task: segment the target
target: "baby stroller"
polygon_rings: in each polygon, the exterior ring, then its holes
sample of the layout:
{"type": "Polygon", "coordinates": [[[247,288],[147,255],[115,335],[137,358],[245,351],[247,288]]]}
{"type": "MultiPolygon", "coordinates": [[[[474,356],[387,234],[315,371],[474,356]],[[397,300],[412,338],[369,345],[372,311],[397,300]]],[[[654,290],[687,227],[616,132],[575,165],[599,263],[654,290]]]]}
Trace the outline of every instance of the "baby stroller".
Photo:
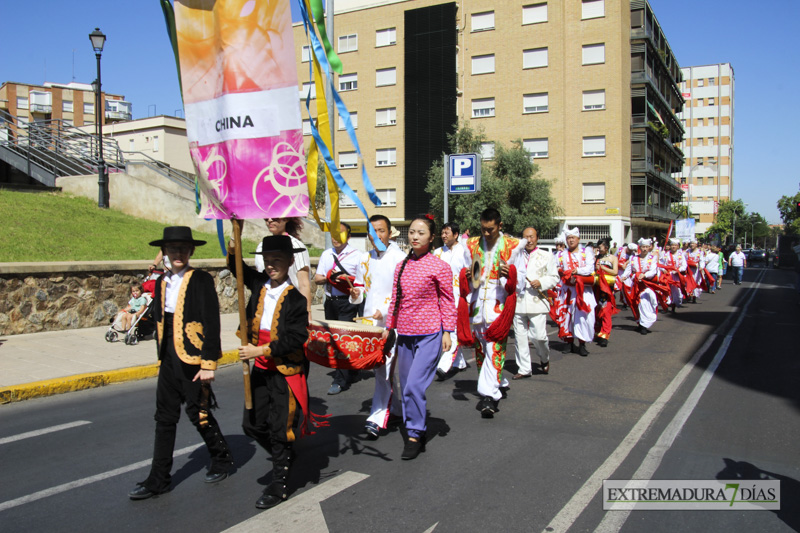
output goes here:
{"type": "Polygon", "coordinates": [[[154,333],[155,329],[154,312],[153,314],[154,302],[153,294],[157,277],[163,272],[154,271],[152,275],[142,285],[143,295],[147,300],[146,308],[131,324],[130,328],[126,331],[122,328],[120,319],[122,313],[117,314],[105,335],[106,342],[116,342],[120,334],[124,334],[124,343],[127,345],[135,345],[143,338],[154,333]]]}

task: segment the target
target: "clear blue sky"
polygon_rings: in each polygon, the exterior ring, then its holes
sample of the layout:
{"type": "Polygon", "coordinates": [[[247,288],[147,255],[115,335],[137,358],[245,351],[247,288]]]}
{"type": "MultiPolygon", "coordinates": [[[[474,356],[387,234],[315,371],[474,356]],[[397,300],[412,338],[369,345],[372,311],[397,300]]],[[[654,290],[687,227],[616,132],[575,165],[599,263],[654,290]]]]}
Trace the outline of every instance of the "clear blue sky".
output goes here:
{"type": "MultiPolygon", "coordinates": [[[[800,83],[800,73],[793,35],[800,19],[800,0],[774,0],[756,5],[750,0],[649,0],[681,65],[686,66],[730,62],[734,68],[736,87],[735,114],[734,196],[749,204],[748,210],[761,213],[772,224],[780,221],[775,204],[779,197],[796,193],[800,184],[800,173],[789,157],[798,149],[798,107],[790,102],[800,83]]],[[[155,114],[173,114],[182,107],[173,57],[158,0],[30,0],[23,2],[0,0],[5,45],[0,53],[0,80],[40,84],[45,81],[68,82],[74,79],[89,84],[95,77],[95,59],[87,36],[97,25],[108,37],[103,55],[103,83],[106,91],[125,95],[132,104],[135,119],[155,114]]]]}

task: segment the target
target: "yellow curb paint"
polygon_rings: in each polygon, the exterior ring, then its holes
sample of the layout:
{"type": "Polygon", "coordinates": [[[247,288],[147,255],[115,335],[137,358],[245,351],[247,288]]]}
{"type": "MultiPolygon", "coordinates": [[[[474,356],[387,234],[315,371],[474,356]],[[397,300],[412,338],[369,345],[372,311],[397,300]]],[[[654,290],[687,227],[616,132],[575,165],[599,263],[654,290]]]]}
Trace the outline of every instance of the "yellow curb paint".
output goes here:
{"type": "MultiPolygon", "coordinates": [[[[144,379],[156,376],[158,372],[158,364],[154,364],[107,371],[81,374],[0,388],[0,404],[4,404],[21,401],[38,397],[43,397],[104,386],[110,384],[144,379]]],[[[223,353],[218,362],[219,366],[228,365],[239,361],[238,350],[230,350],[223,353]]]]}

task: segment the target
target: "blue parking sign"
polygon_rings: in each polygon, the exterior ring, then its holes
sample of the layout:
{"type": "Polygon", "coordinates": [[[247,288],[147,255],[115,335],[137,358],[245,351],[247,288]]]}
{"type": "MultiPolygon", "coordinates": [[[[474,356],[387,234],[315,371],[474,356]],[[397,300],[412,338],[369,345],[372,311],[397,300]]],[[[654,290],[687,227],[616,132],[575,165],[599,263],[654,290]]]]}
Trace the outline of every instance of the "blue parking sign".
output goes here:
{"type": "Polygon", "coordinates": [[[451,194],[468,194],[480,191],[480,174],[481,162],[480,155],[476,153],[468,153],[466,154],[453,154],[445,156],[446,177],[448,185],[448,192],[451,194]]]}

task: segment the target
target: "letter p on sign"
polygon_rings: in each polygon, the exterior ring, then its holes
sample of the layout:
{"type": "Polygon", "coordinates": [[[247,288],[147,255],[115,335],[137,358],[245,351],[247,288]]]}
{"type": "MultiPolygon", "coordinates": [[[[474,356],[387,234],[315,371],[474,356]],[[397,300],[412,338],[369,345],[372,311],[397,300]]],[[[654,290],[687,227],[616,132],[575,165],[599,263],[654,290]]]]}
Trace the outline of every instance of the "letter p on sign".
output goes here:
{"type": "Polygon", "coordinates": [[[463,175],[463,170],[471,168],[472,164],[471,160],[466,158],[462,158],[454,161],[454,176],[459,176],[463,175]]]}

